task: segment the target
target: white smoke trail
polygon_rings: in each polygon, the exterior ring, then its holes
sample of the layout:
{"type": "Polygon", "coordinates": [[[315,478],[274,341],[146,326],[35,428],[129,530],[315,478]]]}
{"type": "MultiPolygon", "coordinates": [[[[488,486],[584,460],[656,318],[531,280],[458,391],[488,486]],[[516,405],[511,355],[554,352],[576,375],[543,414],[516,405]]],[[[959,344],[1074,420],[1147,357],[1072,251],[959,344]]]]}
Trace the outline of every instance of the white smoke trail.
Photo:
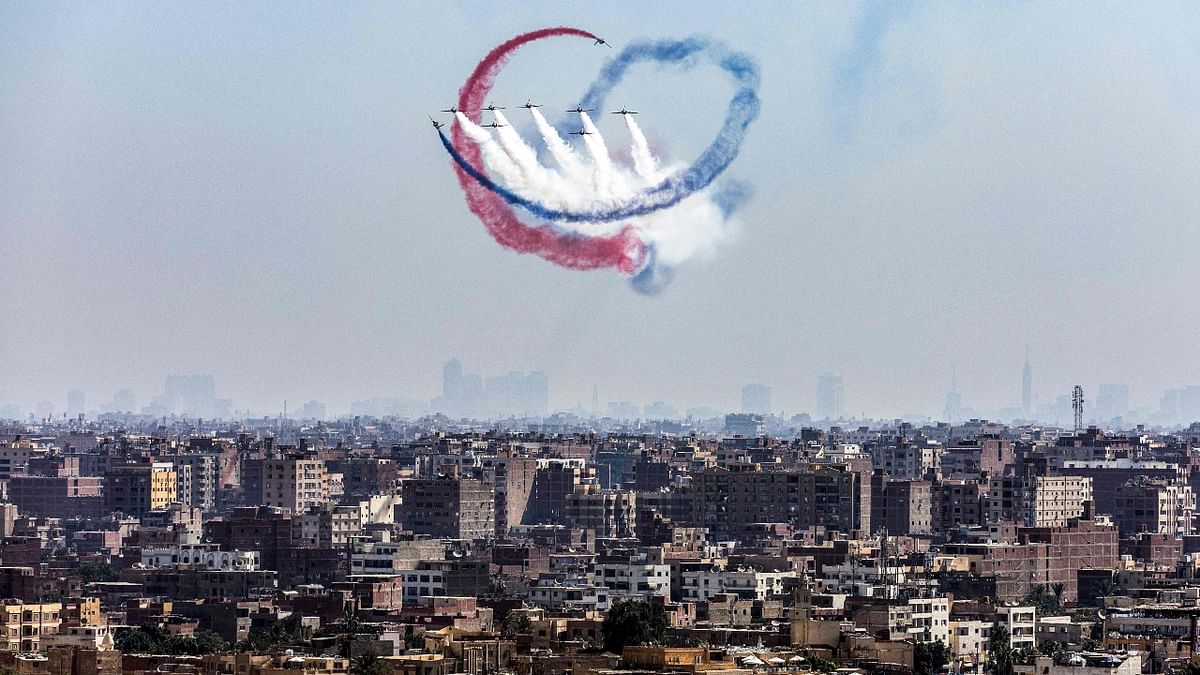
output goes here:
{"type": "MultiPolygon", "coordinates": [[[[496,129],[499,142],[484,128],[474,124],[459,112],[458,119],[470,138],[480,146],[485,160],[507,187],[525,197],[557,208],[577,211],[604,210],[617,207],[635,197],[638,192],[685,167],[660,161],[654,157],[644,134],[631,116],[625,116],[625,124],[630,137],[633,168],[615,163],[599,130],[586,113],[580,113],[586,154],[580,154],[566,142],[535,108],[529,111],[546,147],[561,172],[540,163],[534,151],[500,113],[496,114],[497,123],[507,125],[496,129]]],[[[642,240],[653,247],[657,264],[669,270],[686,261],[708,257],[730,232],[731,224],[715,195],[715,189],[710,187],[688,197],[675,206],[621,222],[555,222],[555,227],[588,236],[611,234],[626,226],[633,227],[642,240]]]]}
{"type": "Polygon", "coordinates": [[[500,125],[496,130],[500,146],[522,172],[529,187],[540,198],[556,208],[577,208],[585,204],[576,190],[557,172],[541,165],[535,152],[516,131],[507,118],[500,111],[494,111],[496,123],[500,125]]]}
{"type": "Polygon", "coordinates": [[[622,115],[631,138],[631,153],[634,163],[634,167],[639,176],[648,179],[653,179],[656,173],[657,163],[651,152],[647,141],[642,131],[635,121],[633,115],[622,115]]]}
{"type": "Polygon", "coordinates": [[[589,175],[582,159],[567,142],[563,140],[554,127],[549,124],[539,110],[530,107],[530,113],[545,145],[561,170],[569,177],[578,180],[589,175]]]}
{"type": "Polygon", "coordinates": [[[483,156],[489,167],[496,171],[507,184],[515,190],[524,193],[527,187],[525,179],[522,172],[511,158],[496,142],[490,133],[485,129],[474,123],[461,112],[456,112],[455,117],[459,124],[470,138],[480,146],[483,156]]]}
{"type": "Polygon", "coordinates": [[[583,132],[582,138],[593,164],[593,179],[596,192],[601,195],[610,196],[613,190],[613,164],[606,145],[601,134],[586,112],[580,113],[583,132]]]}

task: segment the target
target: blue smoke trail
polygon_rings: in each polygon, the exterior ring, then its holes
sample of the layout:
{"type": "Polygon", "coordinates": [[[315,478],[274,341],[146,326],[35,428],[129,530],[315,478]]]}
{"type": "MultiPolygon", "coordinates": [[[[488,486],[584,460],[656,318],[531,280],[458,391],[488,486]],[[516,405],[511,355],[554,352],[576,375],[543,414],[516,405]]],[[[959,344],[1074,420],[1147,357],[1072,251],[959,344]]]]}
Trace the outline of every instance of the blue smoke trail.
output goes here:
{"type": "Polygon", "coordinates": [[[736,157],[749,125],[757,118],[760,106],[757,92],[760,78],[757,65],[748,55],[728,51],[723,44],[704,37],[694,37],[683,40],[642,41],[630,44],[601,70],[600,75],[585,94],[581,105],[586,108],[599,108],[615,85],[623,78],[630,66],[645,61],[679,65],[686,69],[696,66],[697,55],[705,55],[733,78],[738,87],[729,104],[727,117],[715,139],[691,166],[666,178],[663,182],[643,192],[628,203],[609,210],[577,211],[553,209],[539,202],[525,198],[496,184],[463,158],[442,135],[443,144],[455,162],[476,180],[512,205],[521,206],[532,214],[550,221],[573,222],[608,222],[644,215],[673,206],[692,194],[710,185],[736,157]]]}

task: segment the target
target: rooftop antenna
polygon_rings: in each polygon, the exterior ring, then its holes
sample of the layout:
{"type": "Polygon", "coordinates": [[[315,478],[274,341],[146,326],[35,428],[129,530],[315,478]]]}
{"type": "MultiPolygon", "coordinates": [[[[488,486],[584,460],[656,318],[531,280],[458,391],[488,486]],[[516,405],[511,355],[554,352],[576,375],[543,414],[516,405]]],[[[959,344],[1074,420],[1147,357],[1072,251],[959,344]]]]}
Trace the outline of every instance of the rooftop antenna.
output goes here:
{"type": "Polygon", "coordinates": [[[1074,414],[1074,430],[1077,434],[1083,430],[1083,411],[1084,397],[1081,385],[1075,385],[1072,396],[1072,403],[1074,414]]]}

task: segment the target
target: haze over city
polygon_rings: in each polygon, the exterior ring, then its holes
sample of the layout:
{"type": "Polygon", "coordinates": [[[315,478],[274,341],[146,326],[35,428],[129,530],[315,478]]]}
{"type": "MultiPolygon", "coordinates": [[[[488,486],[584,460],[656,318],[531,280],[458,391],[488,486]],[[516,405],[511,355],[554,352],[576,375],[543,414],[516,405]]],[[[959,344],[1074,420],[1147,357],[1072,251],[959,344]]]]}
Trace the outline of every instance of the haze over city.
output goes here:
{"type": "MultiPolygon", "coordinates": [[[[322,400],[339,415],[354,401],[382,397],[428,400],[441,393],[441,363],[455,356],[481,374],[542,371],[551,379],[550,407],[591,406],[593,386],[608,400],[737,411],[742,384],[770,385],[778,412],[815,412],[815,379],[829,371],[846,379],[848,413],[877,417],[942,413],[954,380],[966,406],[987,413],[1021,405],[1020,370],[1028,348],[1036,373],[1035,404],[1049,405],[1077,384],[1128,383],[1133,410],[1157,411],[1164,391],[1200,382],[1196,307],[1182,296],[1200,281],[1193,254],[1200,249],[1198,11],[1194,5],[1093,6],[1085,13],[1065,4],[768,6],[748,15],[732,4],[656,5],[597,19],[588,7],[537,2],[503,7],[451,2],[425,12],[402,4],[351,6],[120,4],[88,6],[41,3],[0,6],[0,223],[6,272],[0,303],[0,402],[33,413],[44,400],[62,412],[69,389],[83,390],[94,406],[129,388],[147,405],[171,374],[210,373],[236,409],[276,414],[284,401],[322,400]],[[752,52],[761,70],[761,113],[729,173],[754,190],[713,257],[680,265],[669,288],[653,298],[636,295],[611,272],[575,273],[497,248],[467,211],[426,116],[453,103],[482,46],[546,22],[580,23],[619,46],[635,38],[709,33],[752,52]]],[[[651,140],[687,160],[714,134],[730,86],[704,67],[677,76],[646,67],[616,87],[609,103],[636,108],[651,140]]],[[[611,51],[547,41],[517,55],[490,95],[502,106],[541,101],[560,117],[611,51]],[[577,62],[579,73],[537,65],[577,62]]],[[[602,119],[600,129],[617,134],[616,120],[602,119]]]]}

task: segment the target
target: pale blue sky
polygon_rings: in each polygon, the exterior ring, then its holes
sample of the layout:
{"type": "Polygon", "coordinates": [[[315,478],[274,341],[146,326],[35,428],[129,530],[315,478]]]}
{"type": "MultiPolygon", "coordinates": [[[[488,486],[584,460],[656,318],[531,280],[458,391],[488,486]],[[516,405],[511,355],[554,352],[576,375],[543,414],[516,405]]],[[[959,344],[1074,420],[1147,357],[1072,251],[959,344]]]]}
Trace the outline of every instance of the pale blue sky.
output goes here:
{"type": "MultiPolygon", "coordinates": [[[[1033,351],[1036,397],[1044,402],[1076,383],[1129,382],[1135,405],[1150,404],[1164,387],[1200,382],[1200,312],[1190,294],[1200,281],[1200,9],[1194,4],[947,3],[884,5],[768,3],[8,3],[0,4],[0,251],[5,281],[0,304],[0,402],[65,401],[65,391],[78,385],[95,405],[128,386],[145,402],[169,373],[211,372],[237,405],[273,411],[281,400],[323,399],[338,413],[354,398],[437,394],[442,360],[457,355],[471,371],[547,370],[555,404],[589,403],[596,383],[602,398],[735,408],[744,382],[769,383],[781,410],[812,410],[818,373],[843,373],[849,410],[882,415],[939,410],[954,366],[966,404],[982,408],[1018,403],[1024,349],[1033,351]],[[739,235],[708,262],[684,266],[662,296],[636,296],[616,273],[573,273],[498,248],[468,211],[425,115],[450,104],[470,68],[491,46],[523,30],[559,24],[582,26],[613,41],[707,33],[759,58],[764,111],[728,174],[753,184],[755,196],[741,213],[739,235]]],[[[721,74],[700,68],[684,76],[644,70],[621,86],[610,102],[638,108],[651,135],[684,159],[703,149],[720,122],[730,88],[721,74]]],[[[529,98],[557,109],[571,107],[611,51],[563,40],[531,47],[513,60],[494,90],[497,103],[514,107],[529,98]]]]}

